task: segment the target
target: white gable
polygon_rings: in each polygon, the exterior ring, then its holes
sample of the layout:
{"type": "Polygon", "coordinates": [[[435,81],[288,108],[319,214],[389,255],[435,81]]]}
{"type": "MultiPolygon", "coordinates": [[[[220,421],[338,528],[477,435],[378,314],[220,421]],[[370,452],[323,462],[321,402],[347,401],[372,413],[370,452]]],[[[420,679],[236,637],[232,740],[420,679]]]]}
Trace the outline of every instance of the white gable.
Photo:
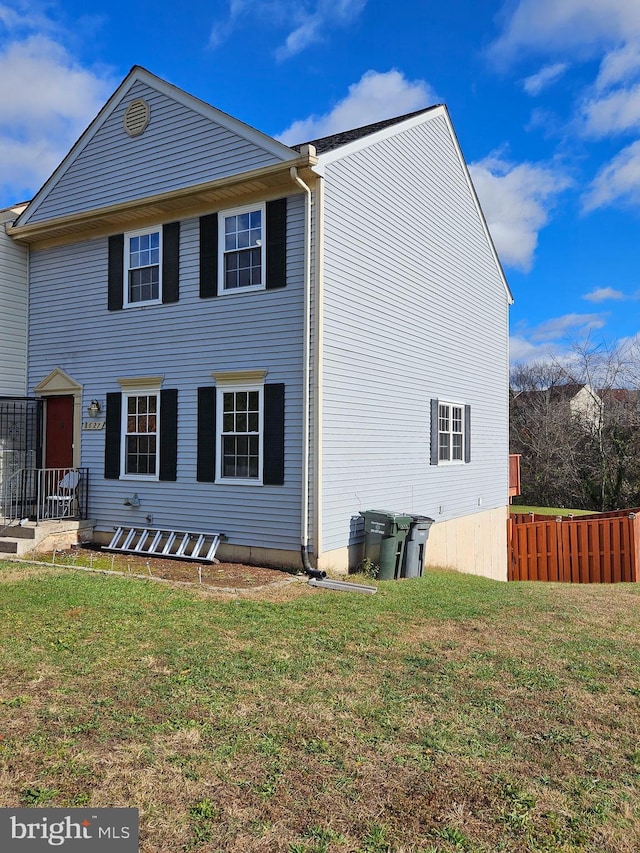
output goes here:
{"type": "Polygon", "coordinates": [[[109,206],[196,185],[296,158],[297,153],[271,138],[163,81],[141,68],[134,68],[69,154],[36,196],[18,223],[22,225],[109,206]],[[125,124],[127,110],[132,103],[146,105],[148,121],[139,135],[130,135],[125,124]]]}

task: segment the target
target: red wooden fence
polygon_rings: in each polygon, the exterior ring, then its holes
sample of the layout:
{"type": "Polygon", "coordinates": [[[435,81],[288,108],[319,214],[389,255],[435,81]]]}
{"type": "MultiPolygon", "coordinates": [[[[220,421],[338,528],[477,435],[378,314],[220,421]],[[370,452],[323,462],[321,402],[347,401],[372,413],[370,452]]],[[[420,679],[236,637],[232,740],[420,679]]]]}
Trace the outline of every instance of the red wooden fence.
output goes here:
{"type": "Polygon", "coordinates": [[[571,518],[543,516],[530,514],[513,514],[508,521],[509,580],[531,580],[594,583],[634,582],[639,579],[640,553],[640,515],[627,511],[571,518]]]}

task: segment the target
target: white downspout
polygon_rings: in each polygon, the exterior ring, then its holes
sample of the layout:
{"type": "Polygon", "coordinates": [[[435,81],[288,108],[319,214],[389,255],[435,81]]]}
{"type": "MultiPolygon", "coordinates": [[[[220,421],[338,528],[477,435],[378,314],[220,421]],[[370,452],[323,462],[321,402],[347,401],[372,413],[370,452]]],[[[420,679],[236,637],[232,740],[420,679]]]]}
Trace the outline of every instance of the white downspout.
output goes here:
{"type": "Polygon", "coordinates": [[[300,178],[296,166],[291,166],[290,171],[291,178],[302,188],[306,195],[305,205],[304,254],[304,317],[303,340],[303,393],[302,442],[301,513],[301,551],[304,571],[315,571],[311,568],[308,558],[309,530],[309,474],[310,452],[310,337],[311,283],[311,213],[312,197],[310,187],[300,178]]]}

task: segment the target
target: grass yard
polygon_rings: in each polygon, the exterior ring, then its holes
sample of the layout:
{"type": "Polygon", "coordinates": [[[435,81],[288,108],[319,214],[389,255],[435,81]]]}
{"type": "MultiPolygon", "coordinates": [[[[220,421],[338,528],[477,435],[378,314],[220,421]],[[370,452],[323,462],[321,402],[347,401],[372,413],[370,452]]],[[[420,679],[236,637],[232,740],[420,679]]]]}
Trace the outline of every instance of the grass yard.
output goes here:
{"type": "Polygon", "coordinates": [[[75,571],[0,563],[0,806],[132,806],[140,808],[142,852],[231,851],[235,853],[429,853],[436,851],[588,851],[623,853],[640,850],[640,586],[606,586],[500,583],[436,570],[417,580],[380,583],[377,596],[326,592],[295,583],[258,597],[227,598],[138,580],[75,571]]]}
{"type": "Polygon", "coordinates": [[[510,507],[510,513],[530,513],[556,516],[560,515],[563,516],[572,515],[577,516],[596,513],[592,510],[587,510],[564,508],[527,506],[523,506],[512,504],[510,507]]]}

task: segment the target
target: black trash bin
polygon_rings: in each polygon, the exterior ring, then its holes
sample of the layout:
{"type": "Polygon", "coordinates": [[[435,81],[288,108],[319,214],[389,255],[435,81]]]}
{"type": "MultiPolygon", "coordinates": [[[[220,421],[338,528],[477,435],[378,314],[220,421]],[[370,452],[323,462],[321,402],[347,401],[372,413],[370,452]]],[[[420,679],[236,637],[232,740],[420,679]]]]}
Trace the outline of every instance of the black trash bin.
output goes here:
{"type": "Polygon", "coordinates": [[[378,566],[378,578],[382,580],[399,579],[403,562],[406,537],[412,521],[412,517],[406,514],[383,510],[367,510],[359,514],[364,518],[365,532],[365,547],[364,558],[374,566],[378,566]]]}
{"type": "Polygon", "coordinates": [[[424,516],[414,514],[405,545],[404,558],[402,569],[402,578],[422,577],[425,559],[425,546],[428,538],[431,525],[434,523],[434,519],[424,516]]]}

